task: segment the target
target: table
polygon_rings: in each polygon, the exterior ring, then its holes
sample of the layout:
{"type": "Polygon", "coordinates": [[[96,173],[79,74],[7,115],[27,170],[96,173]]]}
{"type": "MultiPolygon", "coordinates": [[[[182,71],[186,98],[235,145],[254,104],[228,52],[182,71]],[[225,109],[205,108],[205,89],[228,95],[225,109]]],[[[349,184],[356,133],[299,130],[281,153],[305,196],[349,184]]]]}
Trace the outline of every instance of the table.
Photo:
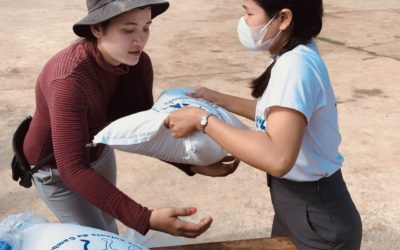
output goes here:
{"type": "Polygon", "coordinates": [[[297,250],[290,238],[282,237],[274,237],[272,238],[266,238],[252,239],[231,241],[210,243],[195,244],[191,245],[177,246],[167,247],[151,248],[154,250],[248,250],[246,249],[253,250],[297,250]]]}

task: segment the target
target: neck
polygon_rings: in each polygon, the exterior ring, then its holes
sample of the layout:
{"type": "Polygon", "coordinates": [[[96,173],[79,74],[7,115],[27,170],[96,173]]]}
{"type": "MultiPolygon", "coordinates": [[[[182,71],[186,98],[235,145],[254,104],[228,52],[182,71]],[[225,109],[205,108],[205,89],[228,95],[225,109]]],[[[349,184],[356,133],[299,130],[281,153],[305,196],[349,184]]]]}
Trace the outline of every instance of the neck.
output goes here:
{"type": "Polygon", "coordinates": [[[100,43],[97,43],[97,47],[105,61],[112,66],[119,66],[121,63],[114,59],[108,54],[106,50],[102,49],[102,47],[98,44],[100,43]]]}
{"type": "Polygon", "coordinates": [[[280,54],[280,53],[287,44],[289,40],[290,34],[291,33],[289,30],[285,30],[280,33],[279,37],[277,37],[275,42],[274,44],[269,51],[272,56],[274,56],[280,54]]]}

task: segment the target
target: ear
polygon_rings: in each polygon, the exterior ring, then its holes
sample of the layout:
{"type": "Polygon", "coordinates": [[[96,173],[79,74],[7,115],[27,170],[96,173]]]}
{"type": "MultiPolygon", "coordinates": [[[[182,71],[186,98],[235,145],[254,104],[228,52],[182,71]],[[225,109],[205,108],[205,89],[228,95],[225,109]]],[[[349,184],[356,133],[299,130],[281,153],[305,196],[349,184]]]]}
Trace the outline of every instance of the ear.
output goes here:
{"type": "Polygon", "coordinates": [[[280,22],[279,29],[281,30],[285,30],[289,28],[291,24],[293,19],[293,12],[289,9],[285,8],[284,10],[283,8],[279,14],[278,18],[280,22]]]}
{"type": "Polygon", "coordinates": [[[91,31],[95,38],[96,37],[98,40],[103,34],[103,32],[101,26],[97,24],[93,24],[95,25],[91,25],[90,28],[91,31]]]}

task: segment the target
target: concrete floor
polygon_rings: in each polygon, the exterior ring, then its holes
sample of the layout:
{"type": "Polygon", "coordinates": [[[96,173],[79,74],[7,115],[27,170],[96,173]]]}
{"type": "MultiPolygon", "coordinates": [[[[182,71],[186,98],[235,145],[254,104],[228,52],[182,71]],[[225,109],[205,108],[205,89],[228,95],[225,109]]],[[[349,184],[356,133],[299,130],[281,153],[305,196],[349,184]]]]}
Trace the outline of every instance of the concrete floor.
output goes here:
{"type": "MultiPolygon", "coordinates": [[[[364,230],[362,249],[400,249],[398,242],[400,234],[400,171],[399,164],[400,84],[400,0],[395,0],[325,0],[324,26],[318,42],[321,53],[328,67],[338,102],[341,133],[343,138],[341,150],[345,158],[343,171],[349,189],[362,217],[364,230]]],[[[43,65],[55,52],[75,41],[70,26],[84,15],[86,8],[83,0],[55,1],[46,0],[28,1],[17,0],[11,1],[0,0],[0,27],[2,31],[0,38],[0,103],[0,146],[0,182],[3,186],[0,190],[0,219],[10,214],[29,209],[40,213],[55,223],[55,218],[37,197],[33,189],[24,189],[11,180],[9,166],[11,154],[11,137],[16,125],[24,116],[32,113],[34,108],[34,88],[35,80],[43,65]]],[[[206,86],[223,92],[234,93],[244,97],[249,96],[247,82],[261,73],[266,64],[265,55],[246,52],[236,39],[236,24],[241,14],[240,1],[224,0],[171,0],[171,9],[154,22],[147,51],[152,59],[155,72],[155,97],[168,86],[206,86]]],[[[118,187],[139,202],[151,208],[169,206],[196,206],[200,212],[190,220],[196,221],[207,214],[215,218],[212,227],[199,238],[185,243],[206,242],[263,237],[269,236],[273,212],[265,180],[265,174],[243,163],[233,175],[223,178],[189,177],[160,161],[142,156],[117,152],[119,168],[118,187]]],[[[120,224],[121,231],[126,231],[125,225],[120,224]]]]}

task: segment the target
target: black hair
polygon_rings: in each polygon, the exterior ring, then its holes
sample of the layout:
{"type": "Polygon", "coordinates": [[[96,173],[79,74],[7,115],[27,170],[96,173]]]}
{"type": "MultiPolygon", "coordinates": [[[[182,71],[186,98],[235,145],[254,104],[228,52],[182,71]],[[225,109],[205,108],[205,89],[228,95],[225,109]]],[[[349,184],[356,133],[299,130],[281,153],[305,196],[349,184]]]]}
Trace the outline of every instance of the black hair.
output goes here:
{"type": "MultiPolygon", "coordinates": [[[[291,50],[301,44],[305,44],[318,35],[322,28],[323,6],[322,0],[301,0],[303,1],[295,0],[253,0],[262,8],[263,8],[269,18],[272,18],[278,14],[283,9],[289,9],[292,11],[293,15],[291,26],[291,32],[288,41],[284,47],[279,53],[279,56],[291,50]]],[[[252,96],[256,98],[261,97],[267,87],[271,74],[271,70],[275,64],[275,60],[265,71],[265,72],[251,82],[250,87],[252,90],[252,96]]]]}
{"type": "MultiPolygon", "coordinates": [[[[94,25],[96,26],[102,30],[105,33],[111,22],[112,18],[107,20],[106,20],[100,23],[94,25]]],[[[89,31],[84,38],[89,41],[96,41],[97,39],[93,34],[89,27],[89,31]]]]}

